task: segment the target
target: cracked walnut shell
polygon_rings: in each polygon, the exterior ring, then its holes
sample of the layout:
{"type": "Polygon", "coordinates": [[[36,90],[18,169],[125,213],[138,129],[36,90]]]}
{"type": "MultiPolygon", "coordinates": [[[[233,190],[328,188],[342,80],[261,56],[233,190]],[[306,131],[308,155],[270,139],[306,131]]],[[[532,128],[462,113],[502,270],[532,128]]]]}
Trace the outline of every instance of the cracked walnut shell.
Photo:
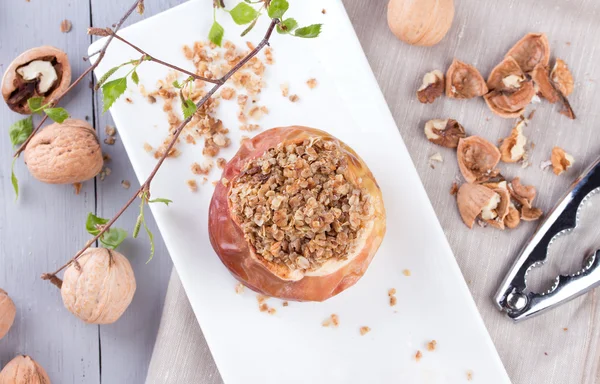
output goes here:
{"type": "Polygon", "coordinates": [[[61,294],[65,307],[77,317],[87,323],[96,324],[111,324],[120,318],[132,301],[136,288],[136,283],[134,273],[127,258],[117,251],[104,248],[88,248],[79,259],[68,267],[64,274],[61,294]]]}
{"type": "Polygon", "coordinates": [[[28,50],[14,59],[5,72],[2,81],[2,96],[10,109],[21,114],[32,114],[26,101],[32,97],[43,97],[42,105],[63,94],[69,86],[71,81],[71,69],[66,53],[51,46],[43,46],[28,50]]]}
{"type": "Polygon", "coordinates": [[[548,68],[540,64],[535,67],[531,74],[532,78],[538,89],[538,94],[539,94],[553,104],[557,102],[561,102],[561,108],[560,113],[571,119],[575,119],[575,115],[566,96],[561,91],[557,84],[551,80],[548,68]]]}
{"type": "Polygon", "coordinates": [[[574,87],[574,80],[572,75],[568,68],[567,64],[561,59],[557,59],[550,75],[552,81],[555,85],[565,97],[570,95],[573,91],[574,87]]]}
{"type": "Polygon", "coordinates": [[[482,96],[488,93],[488,88],[485,81],[478,70],[473,66],[454,59],[446,74],[446,95],[451,98],[462,99],[468,99],[479,96],[482,96]]]}
{"type": "Polygon", "coordinates": [[[451,26],[454,16],[454,4],[453,0],[422,0],[418,1],[408,0],[390,0],[388,4],[387,17],[389,27],[393,34],[399,39],[411,45],[428,46],[434,45],[441,41],[447,33],[451,26]]]}
{"type": "Polygon", "coordinates": [[[465,139],[460,139],[457,149],[457,158],[460,170],[463,176],[468,183],[483,182],[496,175],[497,171],[495,168],[501,158],[501,154],[497,147],[488,141],[478,136],[471,136],[465,139]]]}
{"type": "Polygon", "coordinates": [[[506,57],[513,57],[525,73],[529,73],[539,64],[546,66],[549,64],[550,50],[548,40],[546,35],[542,33],[528,33],[511,48],[506,55],[506,57]]]}
{"type": "Polygon", "coordinates": [[[19,355],[6,364],[0,373],[0,384],[50,384],[50,380],[45,370],[37,362],[27,355],[19,355]]]}
{"type": "Polygon", "coordinates": [[[533,201],[537,194],[535,186],[526,186],[522,184],[519,177],[516,177],[508,184],[508,188],[511,195],[515,200],[523,206],[531,209],[533,201]]]}
{"type": "Polygon", "coordinates": [[[364,161],[348,146],[325,132],[308,127],[292,126],[271,129],[243,142],[238,152],[224,168],[222,176],[230,180],[227,185],[217,184],[211,201],[209,215],[209,235],[212,245],[220,259],[235,277],[248,287],[264,295],[298,301],[323,301],[338,294],[356,283],[366,271],[384,236],[386,225],[382,195],[378,185],[364,161]]]}
{"type": "Polygon", "coordinates": [[[572,166],[574,162],[574,158],[569,154],[565,152],[562,148],[555,146],[552,150],[551,159],[554,175],[560,175],[567,170],[572,166]]]}
{"type": "Polygon", "coordinates": [[[503,140],[501,146],[500,145],[501,159],[502,161],[508,163],[513,163],[518,161],[522,159],[525,154],[525,145],[527,142],[527,138],[523,134],[522,130],[525,125],[525,121],[521,119],[517,124],[511,131],[511,135],[503,140]]]}
{"type": "Polygon", "coordinates": [[[455,119],[433,119],[426,122],[424,130],[426,136],[429,141],[438,145],[449,148],[457,148],[460,138],[465,138],[466,136],[464,128],[455,119]]]}
{"type": "Polygon", "coordinates": [[[498,217],[496,210],[501,201],[501,197],[498,193],[491,189],[479,184],[464,183],[459,189],[457,195],[457,204],[459,212],[464,223],[471,229],[478,216],[485,220],[492,220],[498,217]]]}
{"type": "Polygon", "coordinates": [[[0,289],[0,339],[2,339],[8,332],[13,324],[16,314],[16,308],[14,303],[12,300],[4,290],[0,289]]]}
{"type": "Polygon", "coordinates": [[[417,97],[420,102],[425,104],[432,103],[439,97],[444,93],[445,86],[444,75],[441,71],[435,69],[434,71],[426,73],[423,78],[423,82],[421,86],[417,92],[417,97]]]}
{"type": "Polygon", "coordinates": [[[31,174],[40,181],[53,184],[71,184],[91,179],[101,171],[103,164],[103,159],[100,144],[96,133],[90,124],[82,120],[72,119],[67,119],[62,124],[56,123],[49,125],[33,137],[24,151],[24,160],[31,174]]]}
{"type": "Polygon", "coordinates": [[[492,70],[487,81],[487,85],[490,90],[515,90],[521,87],[521,83],[526,80],[525,75],[517,62],[511,56],[507,57],[492,70]]]}
{"type": "Polygon", "coordinates": [[[486,103],[492,112],[497,115],[504,118],[515,118],[519,117],[524,113],[526,106],[530,104],[535,94],[535,90],[532,81],[524,81],[518,89],[514,90],[495,90],[489,93],[484,96],[486,103]]]}

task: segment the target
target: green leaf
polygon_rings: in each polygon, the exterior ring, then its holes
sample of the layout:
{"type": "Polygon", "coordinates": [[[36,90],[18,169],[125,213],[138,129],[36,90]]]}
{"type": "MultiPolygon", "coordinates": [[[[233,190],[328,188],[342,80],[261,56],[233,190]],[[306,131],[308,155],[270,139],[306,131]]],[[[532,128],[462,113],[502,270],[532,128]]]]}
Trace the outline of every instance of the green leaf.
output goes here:
{"type": "Polygon", "coordinates": [[[268,13],[269,17],[273,19],[278,18],[276,19],[281,19],[289,7],[289,4],[287,0],[272,0],[270,4],[268,9],[268,13]]]}
{"type": "Polygon", "coordinates": [[[144,220],[143,223],[143,224],[149,238],[150,242],[150,250],[151,252],[150,257],[146,263],[149,263],[153,258],[155,251],[155,246],[152,232],[150,230],[146,224],[144,220]]]}
{"type": "Polygon", "coordinates": [[[69,117],[69,113],[63,108],[58,107],[56,108],[45,108],[44,111],[52,120],[58,123],[62,123],[69,117]]]}
{"type": "Polygon", "coordinates": [[[139,77],[135,69],[134,69],[131,75],[131,77],[134,83],[137,85],[139,84],[139,77]]]}
{"type": "Polygon", "coordinates": [[[128,234],[124,229],[118,228],[110,228],[102,235],[100,239],[100,243],[104,245],[106,248],[115,249],[125,240],[128,234]]]}
{"type": "Polygon", "coordinates": [[[98,226],[104,225],[110,221],[107,219],[101,218],[97,216],[90,212],[88,215],[86,222],[86,228],[87,232],[94,236],[98,235],[100,232],[100,228],[99,230],[98,226]]]}
{"type": "Polygon", "coordinates": [[[256,24],[258,20],[258,17],[254,19],[246,29],[242,32],[240,36],[242,37],[244,36],[252,30],[256,24]]]}
{"type": "Polygon", "coordinates": [[[194,102],[190,99],[187,99],[182,101],[182,109],[185,120],[186,119],[190,117],[196,112],[197,108],[194,102]]]}
{"type": "Polygon", "coordinates": [[[133,238],[137,238],[141,225],[144,220],[143,210],[142,208],[142,212],[139,214],[135,224],[134,229],[132,235],[133,238]]]}
{"type": "Polygon", "coordinates": [[[149,200],[148,203],[163,203],[167,205],[168,206],[171,202],[172,204],[172,200],[164,198],[155,198],[157,199],[149,200]]]}
{"type": "Polygon", "coordinates": [[[29,117],[19,120],[12,124],[9,128],[9,134],[12,145],[16,146],[24,142],[31,135],[33,128],[33,123],[32,118],[30,115],[29,117]]]}
{"type": "Polygon", "coordinates": [[[234,22],[239,25],[244,25],[249,23],[258,17],[258,12],[251,6],[243,2],[239,2],[230,12],[230,14],[234,22]]]}
{"type": "Polygon", "coordinates": [[[14,167],[16,160],[16,158],[13,158],[12,164],[11,167],[11,180],[15,193],[15,202],[18,198],[19,194],[19,189],[18,180],[14,172],[14,167]]]}
{"type": "Polygon", "coordinates": [[[100,88],[121,66],[122,68],[122,64],[118,66],[114,67],[107,71],[98,81],[98,82],[95,87],[96,90],[100,88]]]}
{"type": "Polygon", "coordinates": [[[313,38],[318,37],[321,31],[322,24],[315,24],[300,28],[299,28],[295,30],[294,35],[295,36],[303,38],[313,38]]]}
{"type": "Polygon", "coordinates": [[[42,108],[43,97],[32,97],[27,100],[27,103],[31,111],[35,113],[40,111],[42,108]]]}
{"type": "Polygon", "coordinates": [[[180,84],[178,80],[174,80],[176,81],[173,81],[172,85],[176,88],[179,89],[182,87],[181,82],[180,84]]]}
{"type": "Polygon", "coordinates": [[[103,112],[106,112],[113,104],[125,91],[127,87],[127,77],[122,77],[108,82],[102,86],[103,98],[103,103],[104,105],[103,112]]]}
{"type": "Polygon", "coordinates": [[[298,24],[296,20],[292,18],[289,18],[284,20],[278,25],[277,26],[277,32],[281,34],[288,34],[290,33],[297,28],[298,24]]]}
{"type": "Polygon", "coordinates": [[[218,22],[214,21],[211,28],[209,32],[209,40],[218,46],[221,46],[222,41],[224,33],[224,29],[223,28],[218,22]]]}

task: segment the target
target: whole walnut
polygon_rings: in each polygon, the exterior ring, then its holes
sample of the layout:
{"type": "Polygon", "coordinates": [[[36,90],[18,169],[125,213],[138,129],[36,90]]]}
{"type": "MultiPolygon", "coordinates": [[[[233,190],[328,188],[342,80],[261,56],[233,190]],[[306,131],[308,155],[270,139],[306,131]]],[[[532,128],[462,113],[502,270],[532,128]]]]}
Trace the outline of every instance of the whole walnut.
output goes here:
{"type": "Polygon", "coordinates": [[[101,171],[103,164],[103,158],[99,141],[97,135],[92,126],[83,120],[73,119],[67,119],[62,124],[56,123],[50,125],[34,136],[24,151],[24,160],[31,174],[40,181],[52,184],[70,184],[91,179],[101,171]]]}
{"type": "Polygon", "coordinates": [[[13,323],[15,318],[16,313],[16,309],[14,303],[8,295],[4,290],[0,289],[0,340],[7,334],[13,323]]]}
{"type": "Polygon", "coordinates": [[[24,355],[19,355],[9,362],[0,373],[0,384],[51,384],[50,380],[45,370],[35,361],[31,357],[24,355]]]}
{"type": "Polygon", "coordinates": [[[453,0],[390,0],[388,4],[387,18],[389,27],[396,37],[405,42],[412,45],[427,46],[432,46],[440,42],[447,33],[451,26],[453,21],[455,9],[453,0]]]}
{"type": "Polygon", "coordinates": [[[89,248],[77,261],[68,267],[63,277],[61,293],[65,307],[76,316],[87,323],[96,324],[109,324],[117,321],[130,304],[136,289],[136,283],[134,273],[130,264],[126,257],[116,251],[104,248],[89,248]]]}

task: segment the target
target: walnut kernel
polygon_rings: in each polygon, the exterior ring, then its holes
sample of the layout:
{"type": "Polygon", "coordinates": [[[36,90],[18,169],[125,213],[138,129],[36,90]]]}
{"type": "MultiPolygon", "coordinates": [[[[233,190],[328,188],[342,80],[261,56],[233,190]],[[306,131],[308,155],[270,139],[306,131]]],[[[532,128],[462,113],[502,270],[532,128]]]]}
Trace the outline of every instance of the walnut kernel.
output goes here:
{"type": "Polygon", "coordinates": [[[450,148],[457,148],[460,138],[465,138],[466,136],[464,128],[455,119],[448,119],[444,120],[440,119],[435,119],[427,122],[424,129],[425,134],[429,141],[442,146],[450,148]]]}
{"type": "Polygon", "coordinates": [[[500,147],[501,157],[501,161],[508,163],[512,163],[516,162],[520,160],[524,157],[525,153],[525,145],[527,142],[527,138],[523,134],[523,128],[525,125],[525,121],[521,119],[517,124],[512,130],[510,136],[504,139],[500,147]]]}
{"type": "Polygon", "coordinates": [[[561,147],[555,146],[552,151],[551,158],[552,165],[554,174],[559,175],[568,170],[572,166],[574,162],[574,158],[569,154],[565,152],[561,147]]]}
{"type": "Polygon", "coordinates": [[[425,104],[432,103],[439,97],[444,93],[445,85],[444,79],[444,75],[440,70],[435,70],[425,74],[423,78],[423,83],[417,91],[417,97],[420,102],[425,104]]]}

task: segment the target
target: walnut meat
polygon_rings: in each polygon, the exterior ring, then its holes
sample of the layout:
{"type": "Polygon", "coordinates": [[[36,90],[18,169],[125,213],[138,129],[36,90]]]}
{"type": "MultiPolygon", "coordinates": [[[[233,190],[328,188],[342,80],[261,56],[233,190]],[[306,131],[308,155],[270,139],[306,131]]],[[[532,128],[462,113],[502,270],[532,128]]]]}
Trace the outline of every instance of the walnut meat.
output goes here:
{"type": "Polygon", "coordinates": [[[23,114],[32,114],[26,100],[32,97],[43,97],[42,105],[63,94],[70,84],[71,80],[71,69],[66,53],[56,48],[49,46],[43,46],[28,50],[14,59],[5,72],[2,82],[2,95],[9,108],[14,111],[23,114]]]}
{"type": "Polygon", "coordinates": [[[420,102],[425,104],[432,103],[439,97],[444,93],[445,85],[444,78],[444,74],[438,70],[434,70],[434,71],[426,73],[423,78],[423,82],[421,86],[417,92],[417,97],[420,102]]]}
{"type": "Polygon", "coordinates": [[[116,251],[103,248],[89,248],[77,261],[69,266],[64,275],[61,294],[65,307],[72,313],[86,323],[97,324],[110,324],[119,319],[132,301],[136,288],[135,276],[130,264],[126,257],[116,251]]]}
{"type": "Polygon", "coordinates": [[[525,153],[525,146],[527,139],[523,133],[523,128],[525,125],[525,121],[521,119],[517,124],[512,130],[510,136],[504,139],[500,147],[501,157],[501,161],[508,163],[513,163],[518,161],[522,159],[525,153]]]}
{"type": "Polygon", "coordinates": [[[19,355],[12,360],[4,367],[0,373],[0,384],[50,384],[50,380],[45,370],[35,361],[31,357],[24,355],[19,355]]]}
{"type": "Polygon", "coordinates": [[[427,122],[424,129],[425,134],[428,140],[439,145],[450,148],[457,148],[460,139],[466,136],[464,128],[454,119],[448,119],[444,120],[440,119],[435,119],[427,122]]]}
{"type": "Polygon", "coordinates": [[[516,228],[520,223],[520,214],[516,207],[511,202],[508,213],[504,219],[504,224],[506,228],[512,229],[516,228]]]}
{"type": "Polygon", "coordinates": [[[529,33],[520,40],[510,49],[506,55],[506,57],[513,57],[523,71],[527,73],[532,71],[538,63],[546,67],[549,63],[550,51],[548,40],[546,35],[542,33],[529,33]]]}
{"type": "Polygon", "coordinates": [[[568,68],[567,64],[561,59],[557,59],[550,75],[552,81],[564,96],[569,96],[573,92],[574,86],[574,80],[572,75],[568,68]]]}
{"type": "Polygon", "coordinates": [[[411,45],[428,46],[434,45],[441,41],[447,33],[451,26],[454,16],[454,4],[453,0],[422,0],[418,1],[406,0],[390,0],[388,4],[387,18],[389,28],[397,38],[411,45]]]}
{"type": "Polygon", "coordinates": [[[497,147],[488,141],[478,136],[472,136],[460,140],[457,149],[457,157],[460,170],[463,176],[468,183],[481,182],[486,181],[497,174],[496,166],[500,160],[501,156],[500,152],[497,147]]]}
{"type": "Polygon", "coordinates": [[[87,180],[93,177],[101,171],[103,164],[103,159],[98,138],[92,126],[83,120],[67,119],[62,124],[56,123],[50,125],[34,136],[26,148],[24,154],[24,160],[31,174],[40,181],[53,184],[70,184],[87,180]]]}
{"type": "Polygon", "coordinates": [[[228,184],[217,183],[211,202],[209,216],[209,234],[213,247],[223,263],[244,285],[262,294],[288,300],[309,301],[323,301],[352,286],[365,272],[385,234],[385,211],[380,190],[373,176],[364,162],[348,146],[325,132],[307,127],[292,126],[271,129],[243,142],[239,151],[223,170],[223,177],[229,180],[228,184]]]}
{"type": "Polygon", "coordinates": [[[0,340],[7,334],[11,327],[14,321],[16,313],[16,308],[12,300],[4,290],[0,289],[0,340]]]}
{"type": "Polygon", "coordinates": [[[468,99],[479,96],[482,96],[489,92],[485,81],[477,69],[473,66],[454,59],[446,74],[446,96],[459,99],[468,99]]]}
{"type": "Polygon", "coordinates": [[[551,160],[553,171],[555,175],[560,175],[567,170],[572,166],[574,162],[574,158],[569,154],[565,152],[562,148],[556,146],[552,149],[551,160]]]}

